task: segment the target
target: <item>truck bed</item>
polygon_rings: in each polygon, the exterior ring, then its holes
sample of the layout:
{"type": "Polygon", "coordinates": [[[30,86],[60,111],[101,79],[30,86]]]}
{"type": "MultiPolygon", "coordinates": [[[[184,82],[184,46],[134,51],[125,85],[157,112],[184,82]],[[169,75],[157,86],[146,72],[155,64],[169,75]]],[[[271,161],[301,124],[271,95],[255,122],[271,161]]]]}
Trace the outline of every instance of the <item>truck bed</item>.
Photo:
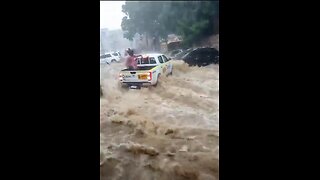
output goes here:
{"type": "Polygon", "coordinates": [[[134,70],[130,70],[126,68],[127,69],[120,70],[123,71],[142,71],[149,70],[157,66],[141,66],[143,67],[138,67],[138,69],[134,70]]]}

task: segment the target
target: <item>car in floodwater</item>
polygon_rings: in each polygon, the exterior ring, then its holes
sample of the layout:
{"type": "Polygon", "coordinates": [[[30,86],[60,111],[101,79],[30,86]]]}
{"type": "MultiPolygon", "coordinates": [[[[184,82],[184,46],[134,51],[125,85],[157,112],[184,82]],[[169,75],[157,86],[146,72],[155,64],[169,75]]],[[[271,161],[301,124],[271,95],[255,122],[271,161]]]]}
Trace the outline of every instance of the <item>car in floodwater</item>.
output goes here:
{"type": "Polygon", "coordinates": [[[102,55],[100,55],[100,63],[104,64],[105,63],[110,64],[112,62],[119,62],[120,60],[120,58],[117,53],[109,52],[110,53],[106,53],[102,55]],[[112,55],[115,54],[117,55],[112,55]]]}
{"type": "Polygon", "coordinates": [[[187,63],[190,66],[206,66],[210,64],[219,64],[219,52],[217,49],[213,48],[198,48],[190,52],[183,57],[182,56],[183,61],[187,63]]]}
{"type": "Polygon", "coordinates": [[[154,54],[146,54],[136,58],[138,69],[134,70],[126,69],[121,70],[119,74],[119,81],[121,86],[124,87],[136,88],[138,89],[143,86],[155,86],[158,84],[160,75],[161,76],[165,76],[172,75],[173,67],[172,63],[170,62],[171,58],[167,58],[164,54],[152,53],[154,54]]]}
{"type": "Polygon", "coordinates": [[[113,59],[115,60],[111,62],[120,62],[121,58],[121,55],[119,51],[118,52],[114,52],[113,51],[112,56],[116,57],[113,59]]]}
{"type": "Polygon", "coordinates": [[[100,63],[103,64],[110,64],[111,62],[111,58],[110,60],[111,55],[103,54],[101,55],[100,56],[100,63]]]}

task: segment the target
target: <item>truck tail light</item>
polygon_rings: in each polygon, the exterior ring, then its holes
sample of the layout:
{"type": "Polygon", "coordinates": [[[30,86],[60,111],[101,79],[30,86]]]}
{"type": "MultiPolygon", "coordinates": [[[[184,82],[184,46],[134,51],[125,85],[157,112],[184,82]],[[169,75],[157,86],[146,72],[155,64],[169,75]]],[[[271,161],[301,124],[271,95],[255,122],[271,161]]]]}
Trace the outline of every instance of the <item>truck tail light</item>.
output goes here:
{"type": "Polygon", "coordinates": [[[148,80],[151,81],[152,79],[152,72],[149,72],[149,75],[148,80]]]}

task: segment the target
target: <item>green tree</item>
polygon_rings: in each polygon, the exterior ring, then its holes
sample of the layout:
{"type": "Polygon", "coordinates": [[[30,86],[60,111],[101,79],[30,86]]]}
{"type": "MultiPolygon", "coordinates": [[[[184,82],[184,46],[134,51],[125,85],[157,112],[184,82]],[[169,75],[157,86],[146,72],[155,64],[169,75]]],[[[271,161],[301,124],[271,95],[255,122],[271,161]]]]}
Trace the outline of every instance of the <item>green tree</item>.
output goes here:
{"type": "Polygon", "coordinates": [[[150,37],[151,36],[156,37],[157,41],[160,38],[167,38],[167,35],[172,33],[183,36],[184,42],[186,45],[190,45],[204,37],[214,34],[215,18],[219,16],[219,1],[190,1],[180,2],[168,1],[166,2],[126,2],[122,7],[122,11],[127,15],[123,18],[121,26],[124,32],[124,37],[131,40],[136,33],[145,34],[150,37]]]}

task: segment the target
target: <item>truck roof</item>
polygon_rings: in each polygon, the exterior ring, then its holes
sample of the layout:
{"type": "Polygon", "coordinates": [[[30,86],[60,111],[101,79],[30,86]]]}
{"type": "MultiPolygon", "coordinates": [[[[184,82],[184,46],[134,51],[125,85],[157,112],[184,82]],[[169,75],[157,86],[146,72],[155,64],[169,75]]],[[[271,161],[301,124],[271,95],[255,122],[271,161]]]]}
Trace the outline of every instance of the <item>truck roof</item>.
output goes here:
{"type": "Polygon", "coordinates": [[[154,57],[159,56],[164,54],[156,53],[150,53],[148,54],[142,54],[142,56],[149,56],[154,57]]]}

